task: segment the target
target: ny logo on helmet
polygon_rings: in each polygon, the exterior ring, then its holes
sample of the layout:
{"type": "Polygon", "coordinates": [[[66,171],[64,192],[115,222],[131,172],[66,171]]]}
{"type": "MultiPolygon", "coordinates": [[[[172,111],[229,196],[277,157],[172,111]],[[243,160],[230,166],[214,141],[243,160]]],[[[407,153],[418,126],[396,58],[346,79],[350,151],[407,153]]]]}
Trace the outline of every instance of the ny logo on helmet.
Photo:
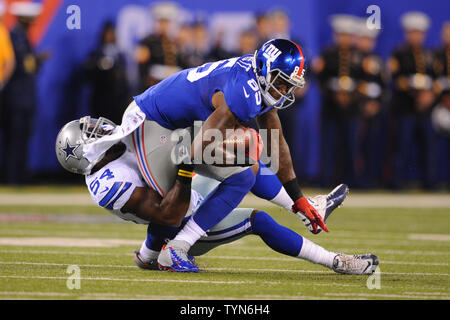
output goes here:
{"type": "Polygon", "coordinates": [[[271,62],[273,62],[281,53],[281,51],[272,44],[271,44],[264,50],[263,55],[263,56],[271,62]]]}

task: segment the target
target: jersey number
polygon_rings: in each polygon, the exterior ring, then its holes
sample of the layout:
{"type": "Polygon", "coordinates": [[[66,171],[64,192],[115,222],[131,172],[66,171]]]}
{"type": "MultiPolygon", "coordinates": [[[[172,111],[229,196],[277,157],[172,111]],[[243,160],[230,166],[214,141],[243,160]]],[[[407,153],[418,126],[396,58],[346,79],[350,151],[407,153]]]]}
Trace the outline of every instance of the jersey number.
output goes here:
{"type": "Polygon", "coordinates": [[[220,66],[223,68],[232,67],[236,62],[239,58],[237,57],[238,58],[233,58],[225,60],[223,60],[211,63],[206,63],[194,69],[193,69],[188,73],[187,78],[190,82],[194,82],[208,75],[213,71],[220,66]]]}
{"type": "MultiPolygon", "coordinates": [[[[247,81],[247,83],[255,93],[254,97],[255,95],[256,104],[259,105],[261,104],[261,93],[259,89],[259,87],[255,79],[251,79],[247,81]]],[[[246,96],[248,99],[247,95],[246,96]]]]}
{"type": "Polygon", "coordinates": [[[96,178],[95,180],[91,182],[90,186],[89,186],[94,195],[96,195],[100,186],[100,184],[99,180],[104,179],[102,178],[107,178],[107,180],[108,180],[115,177],[114,176],[112,172],[108,169],[106,169],[102,174],[99,179],[96,178]]]}

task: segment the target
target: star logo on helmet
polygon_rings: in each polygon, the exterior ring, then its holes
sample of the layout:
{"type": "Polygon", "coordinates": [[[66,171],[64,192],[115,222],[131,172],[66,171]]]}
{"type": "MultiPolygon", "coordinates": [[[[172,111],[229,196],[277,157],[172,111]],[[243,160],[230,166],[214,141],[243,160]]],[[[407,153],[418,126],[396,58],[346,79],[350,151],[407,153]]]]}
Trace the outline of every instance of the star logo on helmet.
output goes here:
{"type": "Polygon", "coordinates": [[[65,147],[59,147],[61,148],[59,149],[65,153],[65,161],[68,161],[69,158],[72,157],[75,159],[78,159],[74,152],[75,152],[80,145],[81,144],[72,145],[71,146],[67,137],[65,147]]]}

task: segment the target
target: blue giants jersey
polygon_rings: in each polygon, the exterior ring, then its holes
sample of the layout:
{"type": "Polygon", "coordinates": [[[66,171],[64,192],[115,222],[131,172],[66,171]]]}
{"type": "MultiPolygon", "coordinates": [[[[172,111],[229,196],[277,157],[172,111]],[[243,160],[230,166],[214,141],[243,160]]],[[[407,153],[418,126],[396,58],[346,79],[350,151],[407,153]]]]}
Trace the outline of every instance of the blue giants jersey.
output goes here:
{"type": "Polygon", "coordinates": [[[252,56],[248,55],[240,57],[208,63],[196,68],[186,69],[171,76],[151,87],[140,95],[134,97],[136,103],[146,115],[147,119],[156,121],[162,126],[172,130],[192,126],[194,121],[200,120],[204,122],[214,110],[211,101],[213,94],[218,91],[223,91],[226,102],[230,109],[239,120],[245,122],[271,109],[262,107],[261,93],[251,64],[252,56]]]}

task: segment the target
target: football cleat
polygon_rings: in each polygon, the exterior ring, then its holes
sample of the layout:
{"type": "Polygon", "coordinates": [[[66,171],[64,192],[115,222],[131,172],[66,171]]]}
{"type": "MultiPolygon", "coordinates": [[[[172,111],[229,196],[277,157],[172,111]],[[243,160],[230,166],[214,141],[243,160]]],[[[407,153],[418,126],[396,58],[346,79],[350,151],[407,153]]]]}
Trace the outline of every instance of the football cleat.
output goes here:
{"type": "Polygon", "coordinates": [[[196,261],[194,256],[187,255],[188,260],[194,265],[197,266],[196,261]]]}
{"type": "Polygon", "coordinates": [[[187,252],[189,245],[186,241],[172,240],[163,246],[158,258],[158,266],[160,270],[176,272],[192,272],[196,273],[199,272],[199,268],[193,263],[192,258],[187,255],[187,252]]]}
{"type": "Polygon", "coordinates": [[[377,256],[372,254],[358,255],[353,255],[337,254],[334,259],[332,268],[336,273],[358,275],[369,275],[374,273],[379,263],[377,256]]]}
{"type": "MultiPolygon", "coordinates": [[[[345,184],[341,184],[336,187],[327,195],[318,195],[314,197],[310,198],[308,197],[307,199],[312,206],[316,209],[319,214],[323,219],[326,222],[327,219],[335,209],[341,206],[345,199],[349,191],[349,187],[345,184]]],[[[322,230],[319,226],[318,229],[316,233],[310,223],[310,221],[306,217],[301,214],[297,213],[301,218],[306,227],[314,234],[319,234],[322,230]]]]}
{"type": "Polygon", "coordinates": [[[135,261],[136,266],[142,269],[149,270],[159,270],[158,266],[157,259],[148,260],[148,261],[143,259],[138,250],[135,250],[134,263],[135,261]]]}
{"type": "Polygon", "coordinates": [[[341,206],[345,199],[349,191],[348,185],[344,184],[340,184],[334,189],[326,196],[326,206],[324,218],[325,221],[332,212],[337,208],[341,206]]]}

